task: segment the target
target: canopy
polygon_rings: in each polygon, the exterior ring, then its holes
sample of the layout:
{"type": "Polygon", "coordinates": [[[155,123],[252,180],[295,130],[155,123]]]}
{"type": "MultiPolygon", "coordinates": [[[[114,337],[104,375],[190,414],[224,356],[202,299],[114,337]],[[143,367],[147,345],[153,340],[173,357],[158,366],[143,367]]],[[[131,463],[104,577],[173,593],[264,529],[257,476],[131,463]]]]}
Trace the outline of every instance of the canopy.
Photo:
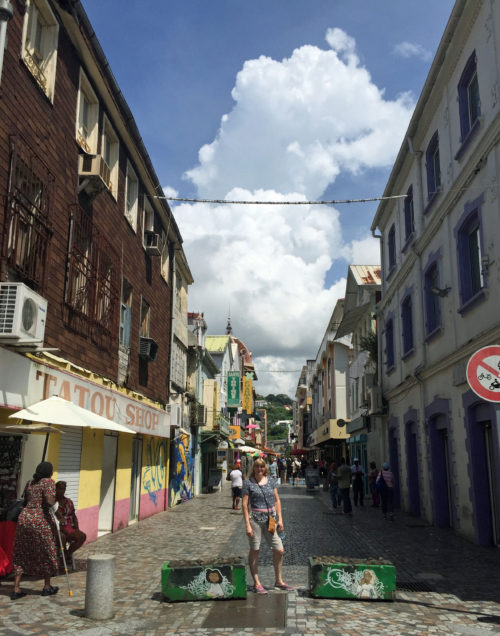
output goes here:
{"type": "Polygon", "coordinates": [[[246,453],[253,453],[258,452],[258,449],[243,445],[245,446],[241,446],[237,449],[241,452],[246,453]]]}
{"type": "Polygon", "coordinates": [[[99,429],[112,430],[126,433],[135,434],[134,430],[124,425],[114,422],[96,414],[87,409],[78,406],[71,402],[56,396],[49,397],[9,416],[8,418],[29,420],[35,422],[43,422],[47,424],[53,424],[78,427],[87,427],[99,429]]]}

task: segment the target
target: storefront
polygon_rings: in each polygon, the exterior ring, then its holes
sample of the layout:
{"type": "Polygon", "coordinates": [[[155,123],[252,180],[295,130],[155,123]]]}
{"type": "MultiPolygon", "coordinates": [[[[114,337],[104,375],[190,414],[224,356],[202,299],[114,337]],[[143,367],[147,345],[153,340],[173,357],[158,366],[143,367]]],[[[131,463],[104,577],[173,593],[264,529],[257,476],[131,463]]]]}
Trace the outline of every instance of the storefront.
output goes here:
{"type": "Polygon", "coordinates": [[[25,484],[31,477],[37,464],[41,461],[46,434],[12,435],[7,427],[16,421],[7,417],[54,394],[86,410],[101,416],[110,422],[109,430],[70,426],[56,426],[60,433],[50,433],[46,457],[54,466],[54,479],[67,481],[67,496],[73,500],[79,517],[79,523],[91,542],[101,535],[125,527],[135,520],[142,519],[166,509],[167,505],[170,422],[169,414],[140,395],[124,391],[87,371],[59,358],[45,354],[43,359],[35,359],[0,348],[0,368],[9,369],[9,374],[3,374],[0,389],[4,398],[0,408],[0,451],[5,457],[8,466],[0,477],[0,506],[6,506],[9,500],[20,496],[25,484]],[[123,432],[118,425],[125,425],[131,432],[123,432]]]}

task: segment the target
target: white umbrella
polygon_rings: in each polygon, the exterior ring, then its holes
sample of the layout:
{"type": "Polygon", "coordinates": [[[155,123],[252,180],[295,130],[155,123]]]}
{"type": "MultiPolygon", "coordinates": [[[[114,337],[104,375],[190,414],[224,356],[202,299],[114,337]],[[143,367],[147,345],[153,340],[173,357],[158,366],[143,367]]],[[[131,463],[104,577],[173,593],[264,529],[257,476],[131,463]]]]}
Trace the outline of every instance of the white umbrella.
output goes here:
{"type": "Polygon", "coordinates": [[[252,453],[259,452],[258,449],[243,445],[245,446],[241,446],[237,449],[241,452],[248,453],[252,453]]]}
{"type": "Polygon", "coordinates": [[[243,439],[239,438],[231,441],[236,446],[240,446],[245,445],[245,443],[243,439]]]}
{"type": "MultiPolygon", "coordinates": [[[[41,423],[28,423],[22,424],[22,423],[11,425],[5,426],[4,429],[10,431],[8,432],[29,433],[56,433],[60,434],[64,432],[50,425],[41,423]]],[[[1,427],[0,429],[0,431],[4,430],[1,427]]]]}
{"type": "Polygon", "coordinates": [[[47,424],[53,424],[78,427],[88,427],[100,429],[113,430],[126,433],[135,434],[134,430],[124,425],[114,422],[94,413],[89,410],[78,406],[71,402],[56,396],[49,397],[9,416],[8,418],[29,420],[35,422],[43,422],[47,424]]]}

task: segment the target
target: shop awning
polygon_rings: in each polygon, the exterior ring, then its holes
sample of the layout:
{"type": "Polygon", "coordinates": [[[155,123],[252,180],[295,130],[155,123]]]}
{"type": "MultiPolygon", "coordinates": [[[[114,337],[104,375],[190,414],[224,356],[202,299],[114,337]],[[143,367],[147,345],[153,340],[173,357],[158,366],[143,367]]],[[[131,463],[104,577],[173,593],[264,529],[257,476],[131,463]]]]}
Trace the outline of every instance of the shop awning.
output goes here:
{"type": "Polygon", "coordinates": [[[352,333],[358,322],[370,308],[370,302],[364,304],[345,311],[343,318],[335,334],[335,339],[352,333]]]}
{"type": "Polygon", "coordinates": [[[117,431],[135,435],[136,431],[124,425],[114,422],[94,413],[87,409],[80,407],[69,401],[56,396],[53,396],[49,398],[36,403],[9,416],[9,419],[14,419],[29,420],[33,422],[42,422],[48,424],[54,424],[67,426],[84,427],[117,431]]]}

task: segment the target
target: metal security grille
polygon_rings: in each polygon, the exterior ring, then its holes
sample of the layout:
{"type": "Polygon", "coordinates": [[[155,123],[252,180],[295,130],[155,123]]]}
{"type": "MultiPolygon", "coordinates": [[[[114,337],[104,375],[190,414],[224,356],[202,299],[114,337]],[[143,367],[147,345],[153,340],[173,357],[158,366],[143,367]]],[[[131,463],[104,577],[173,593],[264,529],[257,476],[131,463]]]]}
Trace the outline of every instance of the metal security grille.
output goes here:
{"type": "Polygon", "coordinates": [[[80,470],[82,439],[82,428],[64,426],[61,436],[57,480],[66,481],[67,485],[66,496],[72,500],[76,509],[78,509],[78,497],[80,470]]]}

